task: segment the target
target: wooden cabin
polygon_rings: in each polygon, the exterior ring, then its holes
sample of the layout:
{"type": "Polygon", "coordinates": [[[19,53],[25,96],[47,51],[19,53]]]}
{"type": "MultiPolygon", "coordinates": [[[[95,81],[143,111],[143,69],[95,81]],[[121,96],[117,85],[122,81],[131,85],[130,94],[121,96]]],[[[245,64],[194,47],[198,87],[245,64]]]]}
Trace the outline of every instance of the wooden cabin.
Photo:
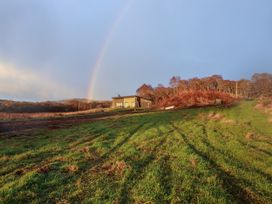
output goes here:
{"type": "Polygon", "coordinates": [[[152,101],[142,97],[134,95],[130,96],[123,96],[113,97],[112,100],[112,108],[150,108],[152,104],[152,101]]]}

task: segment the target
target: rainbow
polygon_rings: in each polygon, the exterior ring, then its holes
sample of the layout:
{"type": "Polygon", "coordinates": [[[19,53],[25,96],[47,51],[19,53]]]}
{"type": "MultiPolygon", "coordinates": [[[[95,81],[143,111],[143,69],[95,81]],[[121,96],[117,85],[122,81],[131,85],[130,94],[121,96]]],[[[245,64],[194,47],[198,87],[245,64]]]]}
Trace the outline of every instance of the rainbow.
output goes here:
{"type": "Polygon", "coordinates": [[[124,6],[113,22],[113,23],[110,28],[108,33],[105,38],[105,39],[102,44],[99,52],[94,65],[92,68],[92,69],[89,86],[88,89],[87,98],[89,99],[93,99],[94,97],[94,92],[96,83],[97,75],[101,67],[103,60],[104,59],[108,49],[110,43],[114,34],[118,27],[118,26],[130,8],[132,4],[133,0],[127,0],[124,6]]]}

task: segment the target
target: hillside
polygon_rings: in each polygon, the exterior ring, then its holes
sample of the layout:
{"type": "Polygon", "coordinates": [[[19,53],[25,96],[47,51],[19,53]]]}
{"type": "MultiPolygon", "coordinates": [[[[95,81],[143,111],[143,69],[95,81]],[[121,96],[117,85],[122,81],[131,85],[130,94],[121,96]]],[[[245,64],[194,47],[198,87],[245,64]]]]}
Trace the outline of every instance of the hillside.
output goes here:
{"type": "Polygon", "coordinates": [[[166,112],[145,113],[115,117],[90,122],[78,123],[68,127],[57,127],[45,129],[28,129],[14,133],[0,132],[0,203],[66,203],[70,202],[103,203],[229,203],[272,203],[272,125],[270,125],[268,113],[257,110],[255,102],[248,101],[229,108],[212,107],[206,108],[188,109],[166,112]]]}
{"type": "Polygon", "coordinates": [[[93,101],[85,99],[66,99],[68,100],[56,101],[34,102],[24,102],[8,100],[0,100],[0,112],[7,113],[29,113],[56,112],[68,112],[81,111],[98,108],[106,108],[110,107],[111,103],[110,101],[93,101]]]}

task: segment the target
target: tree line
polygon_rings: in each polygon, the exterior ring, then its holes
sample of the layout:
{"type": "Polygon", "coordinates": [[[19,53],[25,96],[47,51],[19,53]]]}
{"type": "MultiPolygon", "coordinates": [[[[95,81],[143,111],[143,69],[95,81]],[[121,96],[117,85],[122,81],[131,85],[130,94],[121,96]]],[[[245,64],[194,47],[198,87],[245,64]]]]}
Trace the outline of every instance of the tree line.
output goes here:
{"type": "Polygon", "coordinates": [[[136,92],[139,96],[152,100],[154,104],[157,104],[172,97],[182,96],[184,93],[205,92],[214,92],[228,94],[233,97],[244,98],[256,98],[262,96],[272,96],[272,74],[266,73],[257,73],[252,76],[250,80],[245,79],[235,80],[229,80],[223,79],[223,77],[219,75],[214,75],[206,77],[200,78],[195,77],[187,80],[182,79],[178,76],[173,76],[169,82],[169,86],[165,86],[161,84],[155,87],[148,84],[144,84],[139,87],[136,92]]]}
{"type": "Polygon", "coordinates": [[[109,108],[111,105],[111,101],[90,101],[82,99],[69,99],[67,100],[60,101],[34,102],[22,102],[7,100],[0,100],[0,112],[11,113],[32,113],[51,112],[71,112],[87,110],[92,109],[105,108],[109,108]]]}

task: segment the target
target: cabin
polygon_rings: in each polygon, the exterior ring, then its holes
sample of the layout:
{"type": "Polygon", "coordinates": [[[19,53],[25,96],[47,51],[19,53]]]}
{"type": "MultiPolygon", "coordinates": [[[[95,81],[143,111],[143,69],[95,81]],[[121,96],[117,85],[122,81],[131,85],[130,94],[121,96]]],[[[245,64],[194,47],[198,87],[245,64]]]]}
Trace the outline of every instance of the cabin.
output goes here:
{"type": "Polygon", "coordinates": [[[131,96],[123,96],[113,97],[112,100],[112,108],[150,108],[152,103],[152,101],[148,99],[139,96],[133,95],[131,96]]]}

